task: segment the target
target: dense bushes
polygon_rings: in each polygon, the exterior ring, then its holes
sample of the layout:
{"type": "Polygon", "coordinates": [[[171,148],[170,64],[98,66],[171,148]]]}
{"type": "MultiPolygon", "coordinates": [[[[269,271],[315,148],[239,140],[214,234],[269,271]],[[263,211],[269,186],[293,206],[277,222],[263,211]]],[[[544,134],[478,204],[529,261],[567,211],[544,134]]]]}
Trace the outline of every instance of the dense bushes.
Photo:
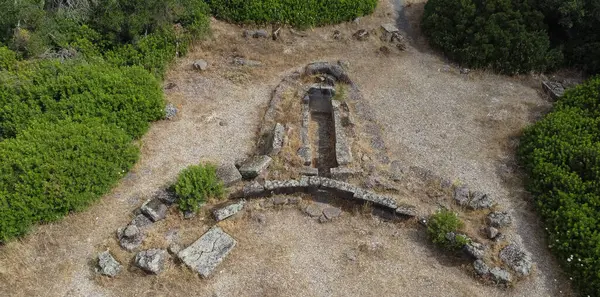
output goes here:
{"type": "Polygon", "coordinates": [[[283,23],[301,27],[316,26],[338,23],[351,20],[358,17],[372,13],[377,5],[378,0],[205,0],[209,5],[214,15],[218,18],[237,23],[283,23]]]}
{"type": "Polygon", "coordinates": [[[479,68],[491,68],[499,72],[511,74],[527,72],[531,70],[544,70],[561,62],[561,53],[549,49],[550,45],[543,21],[543,15],[530,6],[526,0],[494,0],[490,1],[476,0],[429,0],[426,5],[422,25],[423,31],[429,37],[431,45],[440,49],[452,59],[468,67],[479,68]]]}
{"type": "Polygon", "coordinates": [[[466,237],[458,234],[453,234],[456,236],[448,236],[449,233],[456,233],[459,229],[463,227],[463,222],[458,218],[457,214],[449,210],[443,209],[430,217],[427,226],[427,233],[434,244],[449,249],[454,250],[462,248],[468,241],[466,237]]]}
{"type": "Polygon", "coordinates": [[[0,242],[25,233],[31,225],[39,221],[47,222],[55,220],[72,211],[80,210],[108,191],[123,174],[127,172],[138,158],[138,148],[132,145],[130,136],[121,129],[113,125],[106,125],[97,120],[87,120],[80,123],[67,120],[54,123],[42,122],[33,124],[19,134],[16,138],[0,141],[0,226],[0,242]]]}
{"type": "Polygon", "coordinates": [[[185,169],[180,173],[177,181],[174,187],[175,192],[179,198],[178,202],[179,206],[182,211],[190,211],[195,212],[198,210],[200,203],[205,201],[210,198],[221,198],[224,192],[224,187],[222,183],[216,175],[216,167],[212,165],[209,164],[205,165],[191,166],[185,169]]]}
{"type": "Polygon", "coordinates": [[[519,150],[520,160],[530,175],[528,187],[535,197],[539,211],[546,224],[551,248],[570,273],[583,295],[600,296],[600,108],[600,77],[596,77],[573,89],[569,89],[556,105],[554,110],[542,120],[527,129],[522,138],[519,150]]]}

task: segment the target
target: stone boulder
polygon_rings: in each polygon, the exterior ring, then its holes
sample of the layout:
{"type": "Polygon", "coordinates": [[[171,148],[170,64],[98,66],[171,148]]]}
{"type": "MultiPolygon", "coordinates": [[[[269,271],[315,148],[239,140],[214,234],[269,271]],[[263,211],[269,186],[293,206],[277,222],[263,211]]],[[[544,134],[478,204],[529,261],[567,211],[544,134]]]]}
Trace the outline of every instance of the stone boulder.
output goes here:
{"type": "Polygon", "coordinates": [[[416,207],[411,205],[403,204],[404,205],[399,205],[397,209],[396,210],[396,214],[402,217],[413,218],[411,217],[416,217],[418,214],[416,207]]]}
{"type": "Polygon", "coordinates": [[[206,71],[208,68],[208,63],[204,60],[198,60],[193,63],[193,68],[200,71],[206,71]]]}
{"type": "Polygon", "coordinates": [[[350,79],[343,67],[340,65],[338,65],[342,63],[333,64],[326,62],[315,62],[306,66],[305,71],[305,75],[311,76],[319,74],[328,74],[334,77],[338,81],[346,83],[351,83],[350,79]]]}
{"type": "Polygon", "coordinates": [[[564,95],[565,90],[564,86],[560,83],[559,82],[547,81],[543,81],[542,84],[543,89],[553,100],[557,100],[559,98],[564,95]]]}
{"type": "Polygon", "coordinates": [[[269,34],[266,30],[262,29],[258,29],[260,30],[244,30],[243,35],[243,37],[248,38],[248,37],[257,38],[268,38],[269,34]]]}
{"type": "Polygon", "coordinates": [[[501,228],[506,227],[512,224],[512,217],[506,212],[492,212],[487,215],[486,222],[491,226],[497,228],[501,228]]]}
{"type": "Polygon", "coordinates": [[[230,163],[225,163],[220,166],[217,169],[216,173],[218,177],[223,183],[226,187],[228,187],[236,183],[242,179],[242,176],[239,171],[234,164],[230,163]]]}
{"type": "Polygon", "coordinates": [[[162,202],[167,205],[171,205],[177,201],[177,195],[173,192],[167,189],[159,189],[154,195],[154,197],[162,202]]]}
{"type": "Polygon", "coordinates": [[[224,220],[232,216],[242,210],[245,204],[245,200],[242,199],[236,203],[231,204],[225,207],[214,210],[213,213],[214,217],[217,222],[224,220]]]}
{"type": "Polygon", "coordinates": [[[492,279],[494,281],[497,283],[503,284],[507,284],[511,282],[512,280],[512,275],[507,271],[498,267],[493,267],[489,272],[492,279]]]}
{"type": "Polygon", "coordinates": [[[483,277],[489,274],[490,269],[488,265],[482,260],[478,259],[473,264],[473,266],[475,271],[478,275],[483,277]]]}
{"type": "Polygon", "coordinates": [[[494,202],[490,196],[490,195],[478,191],[473,193],[472,192],[472,197],[468,204],[468,208],[476,210],[481,209],[486,209],[491,208],[494,204],[494,202]]]}
{"type": "Polygon", "coordinates": [[[149,200],[142,205],[140,209],[142,213],[149,217],[153,222],[159,221],[165,218],[167,213],[168,208],[158,197],[153,199],[149,200]]]}
{"type": "Polygon", "coordinates": [[[454,199],[458,205],[463,206],[467,206],[469,202],[469,191],[468,187],[463,185],[464,186],[459,186],[454,189],[454,199]]]}
{"type": "Polygon", "coordinates": [[[239,171],[244,179],[252,179],[258,176],[262,173],[268,168],[272,161],[271,157],[264,155],[256,156],[249,159],[242,163],[241,168],[240,166],[239,171]]]}
{"type": "Polygon", "coordinates": [[[179,252],[178,256],[180,260],[193,270],[197,272],[204,278],[210,276],[215,269],[217,267],[236,245],[236,240],[226,233],[219,226],[214,226],[191,245],[185,249],[179,252]]]}
{"type": "Polygon", "coordinates": [[[243,188],[243,196],[246,198],[252,198],[261,196],[265,194],[266,193],[265,188],[265,187],[258,182],[254,181],[245,185],[243,188]]]}
{"type": "Polygon", "coordinates": [[[481,259],[484,257],[485,253],[485,246],[479,243],[472,241],[471,242],[467,244],[463,247],[463,251],[469,256],[472,258],[477,259],[481,259]]]}
{"type": "Polygon", "coordinates": [[[111,277],[115,277],[123,268],[121,264],[113,258],[109,251],[104,251],[98,255],[98,265],[97,272],[104,275],[111,277]]]}
{"type": "Polygon", "coordinates": [[[515,244],[510,244],[500,251],[499,258],[508,266],[515,271],[518,275],[523,276],[527,276],[530,274],[532,265],[532,260],[529,254],[522,250],[520,247],[515,244]]]}
{"type": "Polygon", "coordinates": [[[150,250],[141,251],[136,254],[134,262],[136,266],[149,273],[156,274],[160,274],[164,269],[166,261],[168,257],[168,253],[166,250],[158,249],[148,249],[150,250]]]}
{"type": "Polygon", "coordinates": [[[178,109],[172,103],[168,103],[165,107],[165,119],[170,120],[174,119],[176,116],[178,112],[178,109]]]}
{"type": "Polygon", "coordinates": [[[138,214],[138,215],[134,217],[130,224],[131,225],[135,226],[141,230],[143,230],[147,228],[152,225],[153,222],[147,217],[146,216],[142,214],[138,214]]]}
{"type": "Polygon", "coordinates": [[[132,251],[138,248],[143,242],[144,236],[140,229],[135,225],[129,225],[125,228],[119,228],[117,231],[117,237],[119,241],[121,247],[128,251],[132,251]]]}

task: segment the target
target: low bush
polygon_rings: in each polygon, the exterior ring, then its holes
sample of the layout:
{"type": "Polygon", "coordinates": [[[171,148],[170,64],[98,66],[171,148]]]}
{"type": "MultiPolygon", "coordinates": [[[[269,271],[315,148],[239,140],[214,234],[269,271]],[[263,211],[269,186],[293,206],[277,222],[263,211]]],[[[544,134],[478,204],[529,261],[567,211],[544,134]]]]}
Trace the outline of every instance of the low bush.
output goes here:
{"type": "Polygon", "coordinates": [[[12,51],[6,47],[0,46],[0,71],[3,70],[13,71],[16,67],[17,62],[16,53],[12,51]]]}
{"type": "Polygon", "coordinates": [[[529,5],[529,0],[494,0],[490,1],[476,0],[431,0],[426,3],[422,24],[423,31],[427,35],[432,46],[441,50],[450,58],[465,66],[475,68],[490,68],[498,72],[509,74],[523,73],[533,70],[540,71],[557,66],[562,62],[562,56],[559,50],[551,50],[543,14],[529,5]]]}
{"type": "Polygon", "coordinates": [[[195,212],[198,210],[200,203],[205,201],[210,198],[221,198],[224,193],[224,187],[222,183],[216,175],[216,167],[209,164],[203,165],[191,166],[185,169],[180,173],[177,181],[173,188],[179,199],[179,208],[183,211],[190,211],[195,212]]]}
{"type": "Polygon", "coordinates": [[[373,12],[378,2],[377,0],[205,0],[209,5],[215,17],[228,21],[238,23],[262,24],[269,23],[282,23],[300,27],[319,26],[338,23],[352,20],[358,17],[370,14],[373,12]]]}
{"type": "Polygon", "coordinates": [[[583,295],[600,296],[600,108],[600,77],[596,77],[572,89],[567,90],[565,94],[556,104],[554,110],[543,119],[525,130],[519,148],[519,159],[529,174],[528,189],[535,197],[537,207],[548,231],[550,247],[568,271],[575,284],[583,295]]]}
{"type": "Polygon", "coordinates": [[[140,137],[148,129],[150,121],[161,119],[164,115],[164,102],[162,90],[157,80],[141,67],[113,67],[105,63],[92,64],[75,61],[64,63],[56,61],[43,61],[28,64],[27,69],[14,73],[3,72],[0,76],[0,137],[7,138],[14,137],[34,119],[52,121],[67,119],[79,120],[91,117],[100,118],[106,123],[116,124],[134,138],[140,137]]]}
{"type": "Polygon", "coordinates": [[[137,160],[139,152],[138,148],[132,144],[130,135],[114,125],[106,125],[97,120],[88,120],[80,122],[66,120],[53,123],[38,122],[23,131],[15,138],[0,141],[0,216],[0,242],[4,242],[14,237],[24,234],[33,223],[54,221],[72,211],[80,210],[109,191],[119,178],[123,176],[137,160]]]}
{"type": "Polygon", "coordinates": [[[462,248],[468,241],[464,236],[458,235],[448,239],[447,233],[456,233],[459,229],[463,227],[463,223],[457,215],[457,214],[449,210],[443,209],[430,217],[427,226],[427,232],[433,243],[441,247],[454,250],[462,248]]]}

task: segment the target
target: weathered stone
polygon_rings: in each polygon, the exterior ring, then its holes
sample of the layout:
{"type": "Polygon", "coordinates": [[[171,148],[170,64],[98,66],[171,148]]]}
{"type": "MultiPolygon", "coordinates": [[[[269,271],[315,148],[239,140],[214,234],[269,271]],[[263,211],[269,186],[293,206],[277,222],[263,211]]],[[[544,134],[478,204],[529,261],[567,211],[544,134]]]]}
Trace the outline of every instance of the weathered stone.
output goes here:
{"type": "Polygon", "coordinates": [[[178,112],[178,109],[172,103],[168,103],[165,107],[165,119],[170,120],[174,119],[176,116],[178,112]]]}
{"type": "Polygon", "coordinates": [[[150,249],[148,250],[137,252],[134,262],[136,266],[149,273],[156,274],[160,274],[164,269],[165,263],[167,259],[168,255],[167,251],[160,249],[150,249]]]}
{"type": "Polygon", "coordinates": [[[224,163],[218,167],[216,173],[218,177],[223,183],[226,187],[228,187],[236,183],[242,179],[242,176],[239,171],[235,166],[235,164],[228,163],[224,163]]]}
{"type": "MultiPolygon", "coordinates": [[[[348,183],[327,178],[321,178],[321,188],[341,198],[348,199],[352,199],[356,195],[355,193],[358,188],[348,183]]],[[[362,197],[365,195],[361,196],[362,197]]]]}
{"type": "Polygon", "coordinates": [[[338,208],[332,207],[326,207],[323,211],[323,215],[324,215],[326,219],[331,220],[338,217],[342,214],[342,210],[338,208]]]}
{"type": "Polygon", "coordinates": [[[532,260],[529,254],[524,251],[518,246],[515,244],[510,244],[500,251],[499,258],[508,266],[515,271],[518,275],[523,276],[528,276],[530,273],[532,265],[532,260]]]}
{"type": "Polygon", "coordinates": [[[493,267],[489,272],[491,276],[493,281],[497,283],[506,284],[510,283],[512,281],[512,277],[510,273],[507,271],[498,267],[493,267]]]}
{"type": "Polygon", "coordinates": [[[362,171],[353,168],[345,167],[336,167],[330,169],[331,178],[341,180],[345,180],[356,175],[360,173],[362,171]]]}
{"type": "Polygon", "coordinates": [[[353,161],[352,153],[346,136],[344,130],[343,126],[341,122],[339,106],[339,102],[335,101],[333,103],[333,117],[334,121],[335,141],[336,160],[338,165],[341,166],[347,165],[353,161]]]}
{"type": "Polygon", "coordinates": [[[171,205],[177,201],[177,195],[169,190],[167,189],[159,189],[154,195],[154,197],[167,205],[171,205]]]}
{"type": "Polygon", "coordinates": [[[226,233],[219,226],[215,226],[210,229],[195,242],[185,249],[179,252],[178,256],[181,261],[185,263],[188,267],[197,272],[204,278],[208,277],[236,245],[236,240],[226,233]]]}
{"type": "Polygon", "coordinates": [[[299,174],[305,176],[317,176],[318,174],[318,168],[315,168],[307,166],[303,166],[299,171],[299,174]]]}
{"type": "Polygon", "coordinates": [[[308,177],[309,187],[314,190],[320,188],[322,183],[326,178],[321,177],[317,176],[312,176],[314,177],[308,177]]]}
{"type": "Polygon", "coordinates": [[[168,252],[173,255],[177,255],[181,250],[181,245],[180,245],[177,243],[171,243],[168,248],[168,252]]]}
{"type": "Polygon", "coordinates": [[[473,264],[474,269],[476,273],[480,276],[485,276],[489,274],[490,269],[488,265],[482,260],[478,259],[473,264]]]}
{"type": "Polygon", "coordinates": [[[121,247],[128,251],[136,250],[142,243],[145,236],[144,235],[137,226],[133,225],[129,225],[125,228],[119,228],[117,231],[117,237],[119,241],[121,247]]]}
{"type": "Polygon", "coordinates": [[[368,31],[364,29],[361,29],[359,30],[353,34],[353,36],[356,40],[363,41],[368,39],[370,34],[369,33],[368,31]]]}
{"type": "Polygon", "coordinates": [[[492,212],[487,216],[486,220],[488,224],[489,225],[496,228],[500,228],[508,226],[512,224],[512,217],[506,212],[492,212]]]}
{"type": "Polygon", "coordinates": [[[320,223],[325,223],[330,221],[324,216],[326,215],[321,215],[318,220],[319,220],[320,223]]]}
{"type": "Polygon", "coordinates": [[[482,244],[472,241],[471,242],[467,244],[463,247],[463,251],[469,256],[475,259],[481,259],[484,257],[485,253],[485,248],[482,244]]]}
{"type": "Polygon", "coordinates": [[[305,209],[305,211],[309,216],[314,217],[318,217],[322,215],[322,211],[320,207],[318,205],[314,204],[309,204],[305,209]]]}
{"type": "Polygon", "coordinates": [[[262,62],[254,60],[247,59],[240,57],[235,57],[233,60],[233,64],[239,66],[257,67],[262,65],[262,62]]]}
{"type": "Polygon", "coordinates": [[[499,230],[494,227],[489,226],[491,227],[486,227],[485,232],[486,230],[486,234],[489,239],[494,239],[499,234],[499,230]]]}
{"type": "Polygon", "coordinates": [[[259,156],[255,156],[247,160],[243,163],[239,169],[239,171],[244,179],[252,179],[258,176],[262,173],[268,168],[272,161],[271,157],[264,155],[259,156]]]}
{"type": "Polygon", "coordinates": [[[542,84],[543,90],[554,100],[556,100],[563,95],[565,91],[564,87],[561,83],[557,82],[547,81],[543,81],[542,84]]]}
{"type": "Polygon", "coordinates": [[[236,203],[231,204],[225,207],[214,210],[213,213],[214,216],[216,221],[218,222],[228,218],[232,216],[238,212],[242,210],[245,204],[245,200],[242,199],[236,203]]]}
{"type": "Polygon", "coordinates": [[[387,178],[374,173],[368,176],[365,182],[365,187],[369,189],[377,188],[385,190],[397,191],[398,187],[394,184],[390,182],[387,178]]]}
{"type": "Polygon", "coordinates": [[[248,38],[248,37],[259,38],[267,38],[269,35],[267,31],[263,29],[259,29],[261,30],[244,30],[243,35],[243,37],[248,38]]]}
{"type": "Polygon", "coordinates": [[[285,130],[284,126],[277,122],[273,129],[267,149],[267,155],[268,155],[272,157],[278,154],[282,150],[285,134],[285,130]]]}
{"type": "Polygon", "coordinates": [[[299,148],[297,152],[298,156],[300,157],[303,162],[303,165],[306,166],[310,166],[312,162],[312,155],[311,150],[309,146],[304,146],[300,148],[299,148]]]}
{"type": "Polygon", "coordinates": [[[391,23],[386,23],[388,24],[383,24],[381,25],[382,31],[381,29],[382,33],[380,37],[382,41],[391,42],[393,37],[395,33],[399,33],[399,31],[395,24],[391,23]]]}
{"type": "Polygon", "coordinates": [[[389,208],[393,210],[397,209],[398,207],[394,199],[380,195],[361,189],[357,189],[354,195],[354,199],[356,199],[371,202],[377,205],[378,205],[389,208]]]}
{"type": "Polygon", "coordinates": [[[291,197],[288,199],[288,203],[294,205],[296,205],[302,202],[302,198],[300,197],[291,197]]]}
{"type": "Polygon", "coordinates": [[[133,220],[131,221],[130,225],[131,225],[135,226],[141,230],[144,229],[149,228],[147,227],[151,226],[152,222],[149,218],[142,214],[138,214],[140,215],[135,216],[133,220]]]}
{"type": "Polygon", "coordinates": [[[193,63],[193,68],[200,71],[206,71],[208,68],[208,63],[204,60],[198,60],[193,63]]]}
{"type": "Polygon", "coordinates": [[[281,181],[279,180],[269,180],[265,181],[264,186],[265,190],[270,192],[274,194],[292,194],[300,192],[304,192],[308,190],[309,184],[309,180],[306,176],[298,180],[285,180],[281,181]]]}
{"type": "Polygon", "coordinates": [[[165,218],[168,210],[167,206],[158,199],[156,198],[154,199],[149,200],[142,205],[141,208],[142,213],[149,217],[153,222],[156,222],[161,220],[165,218]]]}
{"type": "Polygon", "coordinates": [[[114,258],[109,251],[104,251],[98,255],[98,267],[97,272],[104,275],[111,277],[115,277],[122,269],[122,265],[117,261],[114,258]]]}
{"type": "Polygon", "coordinates": [[[477,192],[472,193],[472,198],[468,205],[469,208],[477,210],[478,209],[486,209],[490,208],[494,205],[494,201],[491,199],[490,195],[477,191],[477,192]]]}
{"type": "Polygon", "coordinates": [[[283,196],[273,197],[273,204],[276,205],[284,205],[288,203],[288,198],[283,196]]]}
{"type": "Polygon", "coordinates": [[[343,67],[339,65],[333,64],[326,62],[315,62],[306,66],[305,70],[305,74],[309,76],[320,74],[327,74],[331,75],[337,79],[335,80],[347,83],[351,83],[351,81],[343,67]]]}
{"type": "Polygon", "coordinates": [[[184,219],[188,220],[194,218],[196,216],[196,212],[188,210],[187,210],[183,212],[184,219]]]}
{"type": "Polygon", "coordinates": [[[418,215],[417,210],[415,206],[403,204],[404,205],[399,205],[395,212],[398,215],[406,217],[415,217],[418,215]]]}
{"type": "Polygon", "coordinates": [[[245,185],[243,189],[244,197],[248,198],[261,196],[265,194],[265,189],[263,185],[256,181],[253,182],[245,185]]]}
{"type": "Polygon", "coordinates": [[[463,206],[464,206],[468,205],[469,201],[469,191],[467,187],[465,186],[459,186],[455,188],[454,193],[454,199],[458,205],[463,206]]]}

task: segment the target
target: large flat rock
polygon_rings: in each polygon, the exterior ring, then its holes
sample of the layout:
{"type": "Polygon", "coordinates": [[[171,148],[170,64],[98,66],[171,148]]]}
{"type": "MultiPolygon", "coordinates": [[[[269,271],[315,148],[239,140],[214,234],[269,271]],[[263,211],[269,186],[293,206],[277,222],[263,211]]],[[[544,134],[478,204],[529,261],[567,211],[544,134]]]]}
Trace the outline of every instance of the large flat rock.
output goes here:
{"type": "Polygon", "coordinates": [[[219,166],[219,167],[216,172],[216,173],[218,177],[223,183],[226,187],[230,186],[234,184],[242,179],[242,176],[234,164],[230,163],[226,163],[219,166]]]}
{"type": "Polygon", "coordinates": [[[236,240],[226,233],[219,226],[214,226],[191,245],[185,249],[179,252],[178,256],[180,260],[193,270],[197,272],[204,278],[208,277],[236,245],[236,240]]]}
{"type": "Polygon", "coordinates": [[[239,169],[239,171],[244,179],[252,179],[256,177],[266,170],[272,162],[272,158],[265,155],[255,156],[247,160],[243,163],[239,169]]]}

